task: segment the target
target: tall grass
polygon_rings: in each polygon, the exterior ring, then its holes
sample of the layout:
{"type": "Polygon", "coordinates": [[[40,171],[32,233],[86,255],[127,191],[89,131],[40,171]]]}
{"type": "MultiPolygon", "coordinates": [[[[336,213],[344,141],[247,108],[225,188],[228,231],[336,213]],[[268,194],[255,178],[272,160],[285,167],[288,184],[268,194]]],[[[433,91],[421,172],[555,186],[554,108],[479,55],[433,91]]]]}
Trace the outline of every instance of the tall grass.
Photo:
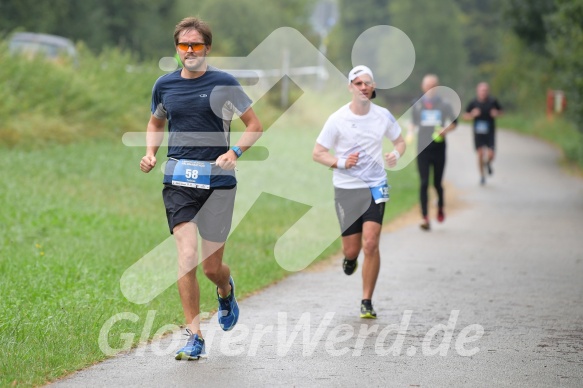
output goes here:
{"type": "Polygon", "coordinates": [[[151,89],[144,88],[145,83],[152,84],[156,78],[163,73],[153,64],[146,66],[137,64],[130,54],[114,49],[106,50],[97,57],[80,45],[79,66],[52,63],[38,58],[31,59],[10,55],[4,43],[0,51],[0,92],[4,101],[0,105],[0,145],[33,148],[49,144],[65,144],[79,139],[96,138],[118,138],[126,130],[137,130],[136,124],[144,125],[144,118],[148,116],[149,112],[147,103],[151,89]]]}

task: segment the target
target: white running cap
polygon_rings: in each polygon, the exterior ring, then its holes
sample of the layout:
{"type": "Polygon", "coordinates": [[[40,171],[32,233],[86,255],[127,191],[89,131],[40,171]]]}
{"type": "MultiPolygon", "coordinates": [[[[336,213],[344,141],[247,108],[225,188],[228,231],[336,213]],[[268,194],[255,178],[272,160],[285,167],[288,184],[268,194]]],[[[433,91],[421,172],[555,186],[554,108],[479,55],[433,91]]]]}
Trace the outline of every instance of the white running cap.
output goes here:
{"type": "Polygon", "coordinates": [[[374,82],[374,77],[372,72],[369,67],[362,65],[360,65],[355,67],[349,72],[348,79],[349,83],[350,83],[355,79],[360,76],[366,74],[368,74],[374,82]]]}

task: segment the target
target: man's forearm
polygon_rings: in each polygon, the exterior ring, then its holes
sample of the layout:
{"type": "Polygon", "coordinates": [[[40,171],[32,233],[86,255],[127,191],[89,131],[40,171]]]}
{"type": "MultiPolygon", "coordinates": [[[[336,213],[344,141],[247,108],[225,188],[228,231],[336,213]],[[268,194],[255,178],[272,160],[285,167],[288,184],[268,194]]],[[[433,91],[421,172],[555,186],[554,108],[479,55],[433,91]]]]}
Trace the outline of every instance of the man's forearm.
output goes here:
{"type": "Polygon", "coordinates": [[[164,135],[163,128],[160,130],[159,128],[149,125],[147,129],[146,138],[146,155],[155,156],[157,152],[163,141],[164,135]]]}

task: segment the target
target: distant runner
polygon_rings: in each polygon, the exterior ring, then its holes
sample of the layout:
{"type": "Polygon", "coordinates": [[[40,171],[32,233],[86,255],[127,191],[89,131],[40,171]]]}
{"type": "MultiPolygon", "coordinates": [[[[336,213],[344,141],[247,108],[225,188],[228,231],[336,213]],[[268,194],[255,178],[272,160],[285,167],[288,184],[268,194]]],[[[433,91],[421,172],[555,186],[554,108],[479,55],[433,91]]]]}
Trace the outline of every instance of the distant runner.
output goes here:
{"type": "Polygon", "coordinates": [[[463,116],[467,120],[473,120],[474,140],[475,147],[478,155],[478,163],[480,175],[480,184],[484,185],[486,183],[485,172],[486,170],[489,176],[493,174],[492,162],[495,156],[495,136],[496,124],[495,119],[503,113],[503,110],[497,99],[491,96],[488,83],[482,82],[477,85],[476,92],[476,98],[469,103],[463,116]]]}
{"type": "Polygon", "coordinates": [[[417,162],[420,179],[420,201],[422,217],[420,228],[426,231],[430,231],[430,224],[428,210],[428,192],[430,171],[433,167],[433,183],[438,197],[437,210],[437,221],[442,223],[445,219],[445,200],[442,182],[446,160],[446,135],[457,126],[457,118],[454,114],[451,106],[436,95],[432,89],[440,85],[437,75],[429,74],[423,78],[421,88],[424,94],[420,100],[416,101],[413,107],[412,123],[413,129],[417,134],[417,141],[418,153],[417,162]]]}

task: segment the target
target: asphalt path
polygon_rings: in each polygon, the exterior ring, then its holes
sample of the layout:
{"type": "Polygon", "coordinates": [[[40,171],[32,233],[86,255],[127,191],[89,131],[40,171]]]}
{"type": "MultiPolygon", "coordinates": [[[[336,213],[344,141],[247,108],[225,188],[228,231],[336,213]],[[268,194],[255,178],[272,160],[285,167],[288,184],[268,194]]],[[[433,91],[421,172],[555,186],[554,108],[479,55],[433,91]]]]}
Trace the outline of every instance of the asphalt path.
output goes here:
{"type": "Polygon", "coordinates": [[[350,278],[341,271],[340,258],[296,274],[240,302],[241,314],[237,327],[227,334],[221,331],[214,316],[204,324],[208,358],[192,362],[175,361],[172,354],[185,343],[185,337],[177,333],[113,358],[54,383],[54,387],[100,386],[106,387],[221,386],[339,386],[444,387],[470,386],[499,387],[583,387],[583,179],[566,174],[559,164],[560,153],[545,142],[504,131],[498,133],[498,156],[486,185],[480,187],[470,130],[463,125],[448,137],[448,155],[445,178],[455,195],[443,224],[432,223],[432,230],[424,233],[415,222],[383,234],[381,244],[382,266],[373,301],[379,317],[375,320],[362,320],[358,316],[361,293],[360,267],[350,278]]]}

